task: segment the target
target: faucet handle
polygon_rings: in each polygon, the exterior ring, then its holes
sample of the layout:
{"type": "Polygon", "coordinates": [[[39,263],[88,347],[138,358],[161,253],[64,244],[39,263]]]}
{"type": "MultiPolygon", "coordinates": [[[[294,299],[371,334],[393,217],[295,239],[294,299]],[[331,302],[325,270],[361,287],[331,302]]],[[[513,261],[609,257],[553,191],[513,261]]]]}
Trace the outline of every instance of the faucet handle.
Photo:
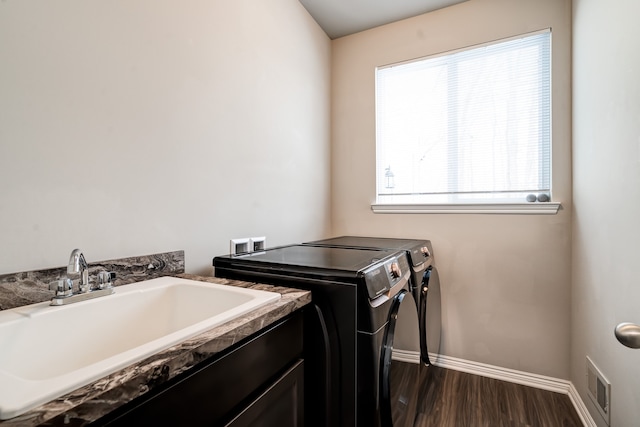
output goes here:
{"type": "Polygon", "coordinates": [[[77,281],[78,286],[77,286],[79,294],[80,293],[85,293],[90,291],[92,286],[90,281],[87,279],[88,280],[83,280],[83,276],[81,274],[81,276],[77,281]]]}
{"type": "Polygon", "coordinates": [[[116,273],[114,272],[100,271],[98,274],[98,289],[104,289],[111,288],[113,285],[112,281],[116,279],[116,273]]]}
{"type": "Polygon", "coordinates": [[[52,290],[56,291],[56,297],[62,297],[71,296],[73,293],[73,281],[68,278],[63,278],[52,282],[49,285],[49,290],[52,290]]]}

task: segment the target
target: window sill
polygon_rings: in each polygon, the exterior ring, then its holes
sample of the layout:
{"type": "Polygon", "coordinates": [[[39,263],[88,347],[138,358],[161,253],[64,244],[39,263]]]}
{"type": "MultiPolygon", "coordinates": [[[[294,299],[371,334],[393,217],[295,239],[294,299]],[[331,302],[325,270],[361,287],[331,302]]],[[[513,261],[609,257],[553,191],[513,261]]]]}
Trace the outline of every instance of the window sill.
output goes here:
{"type": "Polygon", "coordinates": [[[491,203],[481,204],[477,203],[467,204],[372,204],[371,207],[374,213],[398,213],[459,214],[524,214],[547,215],[556,215],[561,206],[561,202],[536,202],[534,203],[491,203]]]}

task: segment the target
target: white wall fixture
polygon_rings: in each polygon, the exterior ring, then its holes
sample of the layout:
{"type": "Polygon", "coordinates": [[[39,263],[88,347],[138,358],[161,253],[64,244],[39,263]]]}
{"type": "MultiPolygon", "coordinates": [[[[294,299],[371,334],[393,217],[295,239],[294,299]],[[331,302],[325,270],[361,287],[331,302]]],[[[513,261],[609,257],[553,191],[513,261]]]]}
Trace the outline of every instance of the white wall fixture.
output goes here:
{"type": "Polygon", "coordinates": [[[230,254],[233,255],[243,254],[251,252],[250,238],[240,238],[238,239],[230,239],[230,254]]]}
{"type": "Polygon", "coordinates": [[[264,251],[266,247],[266,239],[265,235],[260,237],[230,239],[230,255],[240,255],[255,252],[264,251]]]}
{"type": "Polygon", "coordinates": [[[601,372],[595,365],[591,359],[587,356],[586,359],[586,370],[588,389],[588,394],[590,398],[607,424],[610,425],[610,411],[611,405],[610,401],[611,389],[611,385],[601,372]]]}
{"type": "Polygon", "coordinates": [[[253,252],[260,251],[264,251],[266,247],[266,239],[265,235],[260,237],[252,237],[250,240],[250,250],[253,252]]]}

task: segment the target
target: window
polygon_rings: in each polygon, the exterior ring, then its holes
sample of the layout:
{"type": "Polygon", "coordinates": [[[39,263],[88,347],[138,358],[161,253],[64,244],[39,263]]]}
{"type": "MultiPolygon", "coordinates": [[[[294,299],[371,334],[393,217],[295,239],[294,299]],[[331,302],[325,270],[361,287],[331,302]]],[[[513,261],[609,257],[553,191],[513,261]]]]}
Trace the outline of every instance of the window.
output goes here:
{"type": "Polygon", "coordinates": [[[526,203],[534,195],[537,201],[548,201],[551,193],[551,97],[550,42],[551,34],[549,30],[445,54],[378,68],[376,74],[377,205],[526,203]]]}

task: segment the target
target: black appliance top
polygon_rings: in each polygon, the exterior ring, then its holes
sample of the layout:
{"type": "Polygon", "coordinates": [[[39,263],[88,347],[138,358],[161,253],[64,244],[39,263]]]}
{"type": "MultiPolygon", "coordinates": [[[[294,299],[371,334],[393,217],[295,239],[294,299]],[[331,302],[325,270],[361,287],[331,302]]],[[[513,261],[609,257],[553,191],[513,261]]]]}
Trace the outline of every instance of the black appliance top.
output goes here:
{"type": "Polygon", "coordinates": [[[356,236],[342,236],[338,237],[303,243],[305,245],[317,246],[350,248],[355,249],[369,249],[378,250],[382,249],[405,250],[410,254],[410,261],[415,266],[419,265],[425,262],[428,258],[432,257],[431,243],[427,240],[411,239],[387,238],[356,236]]]}
{"type": "Polygon", "coordinates": [[[215,276],[235,279],[277,284],[292,283],[296,286],[308,286],[335,283],[354,285],[362,289],[371,300],[385,293],[399,282],[408,279],[409,265],[404,251],[381,249],[347,248],[298,245],[291,245],[271,249],[261,252],[237,256],[230,255],[214,257],[215,276]]]}
{"type": "Polygon", "coordinates": [[[282,269],[300,267],[327,270],[334,270],[355,273],[366,269],[384,259],[398,254],[398,250],[376,250],[364,248],[354,249],[350,248],[320,247],[304,245],[292,245],[269,249],[261,252],[238,256],[223,256],[214,258],[214,267],[217,262],[222,262],[226,259],[238,264],[264,264],[277,265],[282,269]]]}

